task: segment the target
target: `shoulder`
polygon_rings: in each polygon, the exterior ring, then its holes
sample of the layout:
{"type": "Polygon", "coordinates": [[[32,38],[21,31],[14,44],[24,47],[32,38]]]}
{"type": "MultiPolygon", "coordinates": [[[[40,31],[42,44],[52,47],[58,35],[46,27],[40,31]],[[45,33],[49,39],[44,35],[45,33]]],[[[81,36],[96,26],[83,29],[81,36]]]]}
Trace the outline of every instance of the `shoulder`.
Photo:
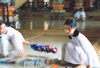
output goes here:
{"type": "Polygon", "coordinates": [[[84,35],[81,33],[79,33],[78,38],[80,39],[84,38],[82,39],[86,38],[85,35],[84,35]]]}
{"type": "Polygon", "coordinates": [[[9,27],[6,28],[9,29],[13,29],[15,28],[9,27]]]}
{"type": "Polygon", "coordinates": [[[15,30],[15,29],[11,27],[7,27],[7,31],[9,31],[13,32],[14,30],[14,32],[18,30],[15,30]]]}
{"type": "Polygon", "coordinates": [[[81,33],[79,33],[78,38],[80,41],[89,41],[86,36],[81,33]]]}
{"type": "Polygon", "coordinates": [[[85,13],[85,11],[81,12],[84,13],[85,13]]]}

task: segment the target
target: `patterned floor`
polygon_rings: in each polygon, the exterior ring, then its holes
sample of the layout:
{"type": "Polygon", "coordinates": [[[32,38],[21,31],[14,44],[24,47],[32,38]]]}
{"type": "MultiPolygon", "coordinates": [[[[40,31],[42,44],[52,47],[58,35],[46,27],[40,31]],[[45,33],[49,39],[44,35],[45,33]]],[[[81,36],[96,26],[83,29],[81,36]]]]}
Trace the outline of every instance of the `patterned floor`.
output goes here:
{"type": "Polygon", "coordinates": [[[100,39],[98,39],[96,43],[95,41],[94,47],[99,58],[100,61],[100,39]]]}

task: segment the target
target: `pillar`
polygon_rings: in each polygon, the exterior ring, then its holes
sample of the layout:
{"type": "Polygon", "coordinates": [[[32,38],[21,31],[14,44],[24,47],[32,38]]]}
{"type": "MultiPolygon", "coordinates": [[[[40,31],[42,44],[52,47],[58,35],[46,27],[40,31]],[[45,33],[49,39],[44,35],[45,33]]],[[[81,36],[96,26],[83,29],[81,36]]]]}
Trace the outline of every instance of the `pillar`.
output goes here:
{"type": "Polygon", "coordinates": [[[64,13],[67,12],[63,9],[64,5],[64,0],[53,0],[53,10],[51,10],[52,14],[53,12],[52,19],[63,19],[64,13]]]}
{"type": "Polygon", "coordinates": [[[15,14],[13,14],[14,9],[15,11],[15,7],[16,1],[14,0],[1,0],[0,3],[0,20],[4,21],[7,25],[7,26],[11,26],[13,24],[18,20],[18,16],[15,16],[15,14]],[[4,7],[5,8],[2,7],[3,5],[4,7]],[[4,12],[4,14],[1,13],[4,12]]]}
{"type": "Polygon", "coordinates": [[[95,1],[91,0],[90,1],[89,7],[94,7],[93,2],[95,1]]]}
{"type": "Polygon", "coordinates": [[[84,7],[82,6],[83,4],[83,0],[75,0],[75,5],[74,9],[81,9],[79,8],[84,7]]]}

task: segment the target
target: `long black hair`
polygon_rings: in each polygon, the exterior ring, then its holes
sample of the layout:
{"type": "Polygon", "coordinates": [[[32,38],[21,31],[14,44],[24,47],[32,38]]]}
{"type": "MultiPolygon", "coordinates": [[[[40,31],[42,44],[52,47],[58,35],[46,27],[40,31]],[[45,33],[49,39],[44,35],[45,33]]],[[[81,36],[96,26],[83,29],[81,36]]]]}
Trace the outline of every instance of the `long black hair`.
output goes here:
{"type": "Polygon", "coordinates": [[[85,8],[82,7],[81,6],[80,11],[83,11],[81,10],[85,8]]]}
{"type": "Polygon", "coordinates": [[[75,26],[76,28],[76,21],[74,19],[70,18],[69,20],[68,18],[64,24],[65,25],[69,25],[74,28],[75,26]]]}

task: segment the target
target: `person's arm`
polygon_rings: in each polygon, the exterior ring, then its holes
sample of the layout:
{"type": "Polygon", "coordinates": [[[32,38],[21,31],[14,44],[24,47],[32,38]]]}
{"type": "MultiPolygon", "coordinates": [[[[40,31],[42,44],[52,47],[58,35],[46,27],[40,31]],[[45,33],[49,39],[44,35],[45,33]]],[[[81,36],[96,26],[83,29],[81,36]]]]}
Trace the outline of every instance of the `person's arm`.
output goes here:
{"type": "Polygon", "coordinates": [[[78,11],[74,14],[74,18],[75,16],[76,18],[79,13],[79,11],[78,11]]]}
{"type": "Polygon", "coordinates": [[[89,43],[88,39],[87,39],[83,37],[82,36],[79,40],[79,44],[80,43],[83,50],[85,52],[87,56],[87,64],[88,68],[91,68],[91,66],[90,66],[92,61],[91,57],[90,53],[91,55],[89,47],[90,46],[92,45],[90,44],[89,43]]]}
{"type": "Polygon", "coordinates": [[[86,53],[87,57],[87,66],[91,65],[91,58],[88,48],[85,46],[89,46],[85,44],[81,41],[80,42],[80,43],[84,52],[86,53]]]}
{"type": "Polygon", "coordinates": [[[23,44],[28,45],[30,45],[30,43],[24,39],[23,35],[17,30],[14,29],[14,28],[10,28],[14,31],[16,32],[13,32],[19,34],[20,39],[22,39],[23,43],[23,44]]]}
{"type": "Polygon", "coordinates": [[[25,40],[22,34],[18,31],[15,32],[19,33],[19,37],[22,39],[23,43],[23,44],[27,45],[31,44],[29,42],[25,40]]]}
{"type": "Polygon", "coordinates": [[[25,40],[22,42],[26,45],[30,45],[31,44],[27,41],[25,40]]]}
{"type": "Polygon", "coordinates": [[[86,14],[84,10],[84,16],[86,19],[86,14]]]}

